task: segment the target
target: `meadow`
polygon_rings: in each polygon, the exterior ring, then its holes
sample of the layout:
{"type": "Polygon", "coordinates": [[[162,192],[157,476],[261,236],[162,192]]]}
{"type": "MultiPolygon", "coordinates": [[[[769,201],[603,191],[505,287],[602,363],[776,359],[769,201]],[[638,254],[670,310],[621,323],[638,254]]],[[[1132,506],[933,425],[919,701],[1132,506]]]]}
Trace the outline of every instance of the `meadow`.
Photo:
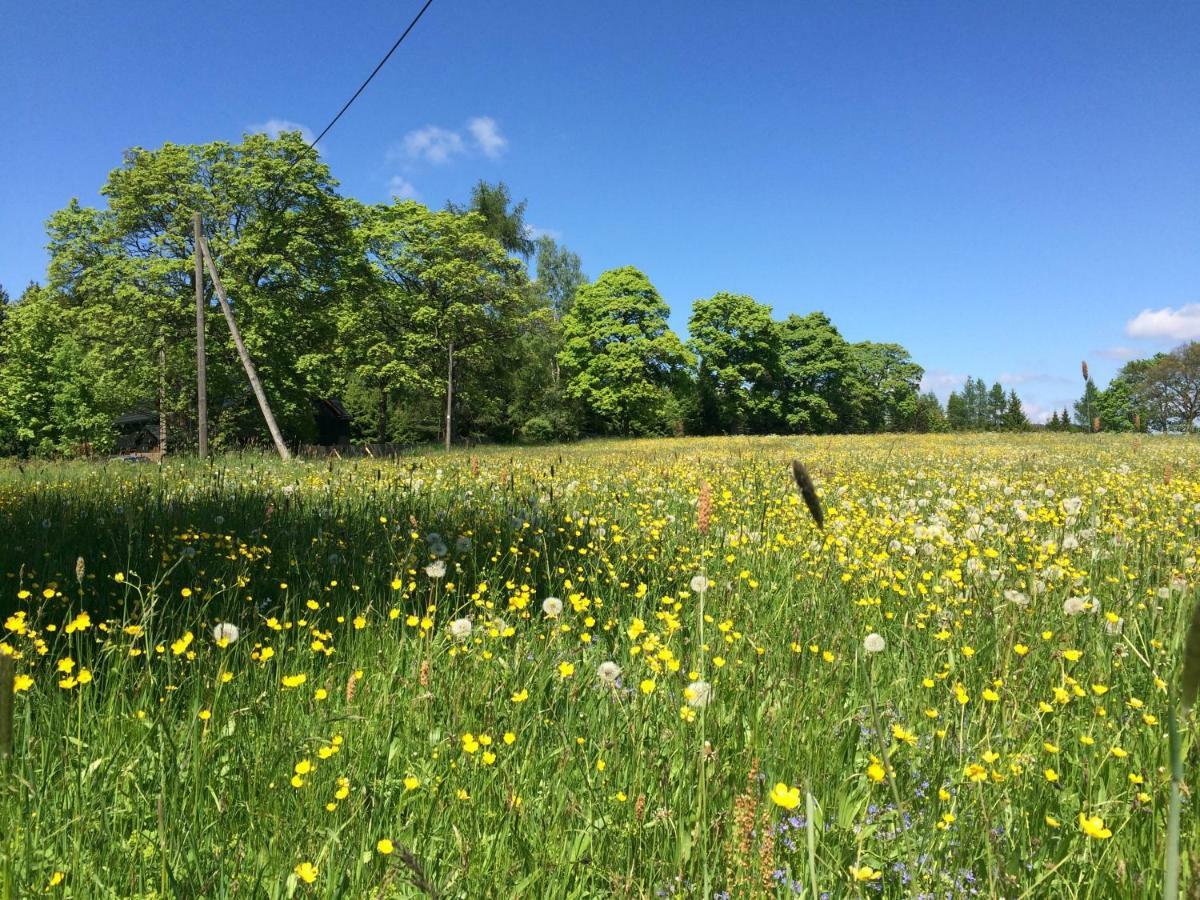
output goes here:
{"type": "MultiPolygon", "coordinates": [[[[0,651],[16,658],[13,758],[0,766],[0,897],[122,897],[1119,897],[1162,896],[1169,783],[1168,718],[1200,571],[1200,444],[1186,438],[1092,435],[743,438],[602,442],[541,449],[490,448],[377,460],[290,463],[237,455],[209,463],[0,463],[0,651]],[[809,516],[788,467],[794,457],[807,465],[825,508],[823,530],[809,516]]],[[[1184,889],[1200,880],[1200,800],[1184,794],[1181,832],[1184,889]]],[[[1180,723],[1187,773],[1195,772],[1194,721],[1180,723]]]]}

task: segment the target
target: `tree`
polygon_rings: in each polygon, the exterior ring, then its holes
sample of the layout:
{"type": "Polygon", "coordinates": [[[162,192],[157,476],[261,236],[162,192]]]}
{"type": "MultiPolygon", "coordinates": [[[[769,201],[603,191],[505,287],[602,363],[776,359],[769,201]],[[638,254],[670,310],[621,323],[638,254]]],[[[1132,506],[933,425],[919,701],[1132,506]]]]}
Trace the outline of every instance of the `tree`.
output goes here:
{"type": "Polygon", "coordinates": [[[1089,377],[1085,383],[1085,390],[1083,395],[1074,405],[1074,422],[1086,431],[1090,432],[1094,430],[1093,419],[1098,408],[1099,398],[1099,392],[1093,380],[1089,377]]]}
{"type": "Polygon", "coordinates": [[[1165,355],[1161,355],[1144,370],[1142,382],[1138,390],[1139,399],[1165,427],[1191,432],[1200,413],[1200,342],[1190,342],[1165,355]]]}
{"type": "Polygon", "coordinates": [[[1061,422],[1057,411],[1053,411],[1052,415],[1046,426],[1047,430],[1056,432],[1061,430],[1061,422]]]}
{"type": "Polygon", "coordinates": [[[782,391],[780,409],[790,431],[801,433],[857,432],[864,430],[864,422],[854,402],[858,367],[850,347],[824,312],[815,312],[804,316],[793,314],[778,325],[780,346],[782,391]]]}
{"type": "Polygon", "coordinates": [[[703,428],[707,433],[744,433],[771,431],[779,420],[779,335],[771,316],[771,309],[747,296],[721,292],[710,298],[695,301],[690,319],[688,347],[697,358],[697,375],[703,428]]]}
{"type": "Polygon", "coordinates": [[[486,235],[497,241],[505,250],[527,259],[533,254],[535,247],[523,218],[527,204],[524,200],[509,209],[511,199],[508,187],[501,181],[493,186],[480,179],[473,189],[470,203],[464,207],[448,203],[448,210],[460,215],[470,212],[478,214],[478,225],[486,235]]]}
{"type": "Polygon", "coordinates": [[[950,429],[941,403],[933,392],[926,392],[917,396],[916,410],[911,423],[911,430],[920,433],[941,433],[950,429]]]}
{"type": "Polygon", "coordinates": [[[946,406],[946,416],[948,428],[956,431],[963,430],[969,428],[969,416],[967,400],[961,393],[952,391],[948,398],[946,406]]]}
{"type": "Polygon", "coordinates": [[[564,344],[558,356],[566,381],[566,396],[582,406],[593,430],[610,434],[650,434],[671,432],[680,420],[678,401],[686,376],[685,367],[692,364],[692,356],[667,324],[668,308],[646,276],[636,268],[627,266],[605,272],[594,282],[578,289],[574,304],[563,320],[564,344]]]}
{"type": "MultiPolygon", "coordinates": [[[[95,387],[92,412],[119,413],[130,403],[156,402],[163,416],[182,428],[195,404],[194,306],[192,249],[192,212],[202,213],[207,239],[233,301],[241,332],[283,428],[294,437],[303,437],[313,429],[311,398],[326,394],[335,383],[333,313],[338,304],[351,301],[345,289],[347,268],[356,265],[349,224],[328,169],[296,133],[273,140],[263,135],[247,135],[240,144],[221,143],[128,150],[123,165],[111,173],[103,189],[108,205],[102,210],[84,208],[74,201],[50,219],[50,289],[78,313],[74,322],[86,353],[110,380],[95,387]]],[[[208,317],[209,387],[214,443],[243,440],[264,431],[221,316],[208,317]]]]}
{"type": "Polygon", "coordinates": [[[1005,431],[1023,431],[1028,429],[1030,423],[1023,409],[1023,405],[1015,390],[1010,389],[1004,410],[1000,420],[1000,428],[1005,431]]]}
{"type": "Polygon", "coordinates": [[[569,310],[578,289],[589,281],[582,271],[580,257],[564,247],[560,247],[551,237],[544,235],[537,239],[536,274],[535,284],[539,294],[543,295],[557,322],[569,310]]]}
{"type": "Polygon", "coordinates": [[[992,385],[986,399],[986,409],[981,424],[982,428],[990,430],[998,430],[1004,427],[1004,416],[1008,406],[1008,401],[1002,386],[997,382],[992,385]]]}
{"type": "MultiPolygon", "coordinates": [[[[504,346],[511,323],[509,317],[518,305],[523,278],[522,268],[484,228],[476,213],[433,212],[413,200],[398,200],[390,205],[380,205],[366,210],[360,227],[364,250],[374,272],[384,285],[382,301],[412,332],[407,348],[419,358],[435,351],[445,360],[443,441],[448,450],[454,437],[455,383],[464,369],[486,357],[490,346],[504,346]]],[[[386,371],[379,371],[377,378],[386,379],[386,371]]]]}
{"type": "Polygon", "coordinates": [[[859,379],[868,389],[863,410],[868,431],[900,431],[914,428],[914,418],[918,409],[919,389],[924,370],[912,360],[907,350],[899,344],[866,341],[852,345],[851,349],[858,368],[859,379]]]}

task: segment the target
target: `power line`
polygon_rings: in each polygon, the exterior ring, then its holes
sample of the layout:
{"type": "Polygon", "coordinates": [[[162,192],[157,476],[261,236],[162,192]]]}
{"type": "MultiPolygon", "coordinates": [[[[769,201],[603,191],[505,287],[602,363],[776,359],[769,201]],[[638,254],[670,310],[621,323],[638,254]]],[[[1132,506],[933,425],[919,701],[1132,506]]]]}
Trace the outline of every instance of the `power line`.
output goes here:
{"type": "Polygon", "coordinates": [[[423,6],[391,48],[365,80],[329,123],[308,146],[311,150],[326,135],[366,88],[413,29],[434,0],[427,0],[423,6]]]}

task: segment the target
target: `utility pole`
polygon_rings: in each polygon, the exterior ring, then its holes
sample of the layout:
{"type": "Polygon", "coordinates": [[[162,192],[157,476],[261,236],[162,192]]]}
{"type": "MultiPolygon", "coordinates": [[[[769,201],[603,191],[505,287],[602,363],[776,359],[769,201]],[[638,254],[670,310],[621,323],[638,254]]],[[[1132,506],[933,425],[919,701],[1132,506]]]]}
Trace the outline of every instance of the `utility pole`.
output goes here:
{"type": "Polygon", "coordinates": [[[283,460],[289,460],[291,456],[269,406],[265,393],[236,324],[213,257],[204,237],[200,234],[198,242],[209,271],[219,303],[232,335],[239,355],[277,450],[283,460]]]}
{"type": "Polygon", "coordinates": [[[203,252],[201,248],[202,236],[201,215],[196,211],[193,215],[194,245],[194,279],[196,310],[197,395],[198,433],[198,451],[200,459],[206,459],[208,452],[208,435],[206,381],[206,367],[203,252]]]}

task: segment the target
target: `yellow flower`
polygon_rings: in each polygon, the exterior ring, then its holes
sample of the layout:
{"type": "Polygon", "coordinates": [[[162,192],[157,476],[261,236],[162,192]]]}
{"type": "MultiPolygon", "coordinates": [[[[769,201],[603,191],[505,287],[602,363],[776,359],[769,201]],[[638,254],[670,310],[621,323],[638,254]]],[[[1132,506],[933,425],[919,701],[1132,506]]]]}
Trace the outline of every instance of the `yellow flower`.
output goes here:
{"type": "Polygon", "coordinates": [[[655,691],[656,685],[655,681],[651,679],[645,679],[640,682],[640,689],[643,694],[648,695],[652,694],[655,691]]]}
{"type": "Polygon", "coordinates": [[[404,782],[403,781],[406,790],[411,791],[417,789],[420,785],[420,781],[417,777],[410,775],[405,777],[404,782]]]}
{"type": "Polygon", "coordinates": [[[282,685],[286,688],[293,688],[298,687],[306,682],[308,676],[304,673],[300,673],[295,675],[285,676],[282,679],[282,685]]]}
{"type": "Polygon", "coordinates": [[[1112,834],[1111,830],[1106,827],[1103,819],[1098,816],[1088,817],[1085,813],[1079,812],[1079,823],[1082,830],[1090,837],[1097,839],[1105,839],[1110,838],[1112,834]]]}
{"type": "Polygon", "coordinates": [[[564,661],[559,664],[558,669],[561,678],[565,679],[572,676],[574,674],[575,668],[574,664],[564,661]]]}
{"type": "Polygon", "coordinates": [[[884,781],[886,773],[882,765],[876,762],[872,762],[868,767],[866,772],[870,780],[876,783],[880,783],[884,781]]]}
{"type": "Polygon", "coordinates": [[[528,692],[525,688],[515,692],[511,696],[511,701],[515,704],[525,702],[528,698],[528,692]]]}
{"type": "Polygon", "coordinates": [[[303,881],[308,884],[312,884],[316,879],[318,875],[318,868],[310,862],[306,861],[296,865],[294,869],[295,874],[303,881]]]}
{"type": "Polygon", "coordinates": [[[382,837],[377,843],[376,847],[378,852],[383,855],[390,855],[394,850],[394,846],[391,840],[382,837]]]}
{"type": "Polygon", "coordinates": [[[61,871],[54,871],[50,877],[46,888],[52,888],[61,884],[65,877],[65,873],[61,871]]]}
{"type": "Polygon", "coordinates": [[[1046,768],[1044,771],[1044,776],[1048,782],[1055,783],[1059,781],[1059,777],[1056,771],[1051,768],[1046,768]]]}
{"type": "Polygon", "coordinates": [[[34,685],[34,680],[30,675],[22,673],[15,676],[13,687],[14,694],[29,690],[34,685]]]}
{"type": "Polygon", "coordinates": [[[849,872],[854,881],[859,882],[865,882],[881,878],[882,872],[879,870],[872,869],[869,865],[860,867],[852,864],[849,868],[849,872]]]}
{"type": "Polygon", "coordinates": [[[211,717],[211,710],[204,709],[199,711],[198,716],[200,720],[204,721],[208,721],[211,717]]]}
{"type": "Polygon", "coordinates": [[[776,805],[789,810],[794,809],[800,804],[799,787],[790,787],[782,782],[778,782],[770,792],[770,798],[776,805]]]}
{"type": "Polygon", "coordinates": [[[971,763],[966,766],[964,770],[965,776],[973,782],[980,783],[986,781],[988,777],[988,773],[986,768],[976,763],[971,763]]]}
{"type": "Polygon", "coordinates": [[[897,741],[905,743],[911,746],[916,746],[917,742],[916,735],[899,725],[894,723],[892,726],[892,732],[893,736],[897,741]]]}

